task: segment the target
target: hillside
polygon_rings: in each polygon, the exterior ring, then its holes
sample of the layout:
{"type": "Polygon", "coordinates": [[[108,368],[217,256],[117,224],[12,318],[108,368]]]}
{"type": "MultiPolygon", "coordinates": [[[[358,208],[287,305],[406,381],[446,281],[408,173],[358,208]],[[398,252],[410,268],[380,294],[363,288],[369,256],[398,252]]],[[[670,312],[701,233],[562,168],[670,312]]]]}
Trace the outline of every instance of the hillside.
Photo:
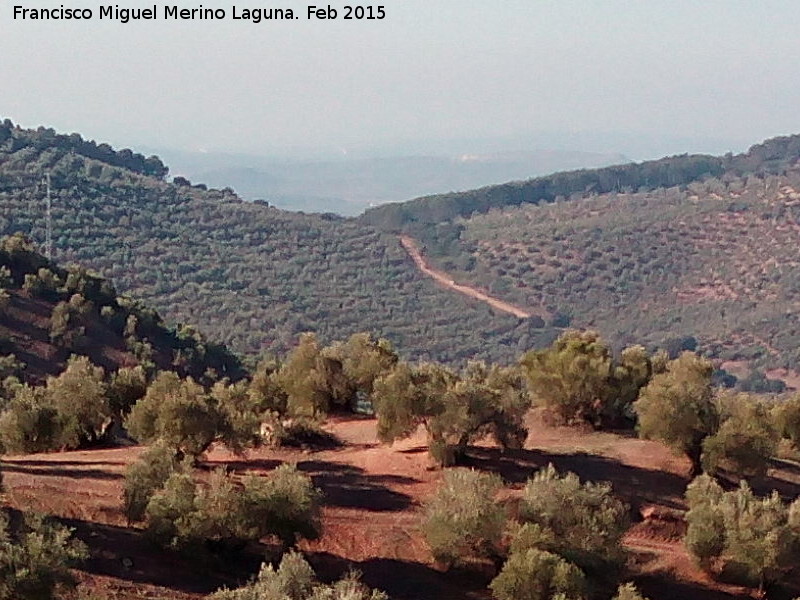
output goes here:
{"type": "Polygon", "coordinates": [[[732,176],[652,192],[598,195],[581,201],[511,207],[455,221],[463,229],[448,253],[432,259],[460,283],[475,285],[525,309],[569,314],[573,326],[597,328],[618,346],[637,341],[656,346],[668,345],[671,339],[695,336],[706,354],[727,361],[744,361],[766,368],[797,368],[800,339],[800,295],[798,234],[800,230],[800,169],[787,169],[784,175],[739,178],[732,176]]]}
{"type": "Polygon", "coordinates": [[[209,368],[221,376],[237,378],[242,375],[241,363],[224,346],[209,342],[189,327],[169,328],[156,312],[129,298],[119,296],[111,283],[79,267],[63,268],[37,253],[26,239],[18,235],[0,240],[0,352],[3,356],[0,367],[0,380],[12,375],[26,382],[39,383],[48,375],[61,374],[71,354],[85,355],[108,372],[115,371],[121,367],[141,364],[174,370],[201,379],[209,368]]]}
{"type": "Polygon", "coordinates": [[[795,368],[798,327],[794,308],[798,301],[795,196],[800,188],[794,166],[800,153],[800,136],[771,139],[738,156],[680,156],[644,163],[566,173],[469,192],[380,207],[358,219],[283,211],[261,203],[244,202],[229,189],[213,190],[180,178],[167,182],[167,167],[158,160],[46,130],[22,130],[7,122],[0,129],[0,233],[23,232],[39,243],[45,239],[42,174],[49,171],[53,183],[54,254],[61,263],[78,262],[113,280],[120,290],[151,305],[170,321],[195,323],[208,338],[222,341],[241,354],[285,353],[303,331],[316,331],[324,343],[364,330],[391,340],[408,358],[460,362],[472,357],[513,362],[523,350],[548,343],[564,325],[597,328],[618,347],[634,341],[661,346],[696,337],[703,351],[716,358],[766,369],[795,368]],[[392,224],[397,216],[400,229],[416,240],[439,280],[420,270],[403,247],[392,224]],[[497,308],[505,303],[520,309],[516,315],[497,308]]]}
{"type": "Polygon", "coordinates": [[[428,196],[401,203],[392,203],[370,209],[361,217],[364,222],[391,230],[402,229],[420,232],[433,238],[431,227],[437,224],[503,207],[551,202],[559,199],[617,192],[647,191],[684,185],[710,177],[716,177],[726,174],[740,176],[750,174],[778,174],[800,158],[800,135],[771,139],[751,147],[748,152],[737,155],[714,156],[706,155],[680,155],[651,161],[613,166],[598,169],[570,171],[463,192],[428,196]]]}
{"type": "Polygon", "coordinates": [[[363,329],[388,338],[409,357],[456,361],[471,357],[511,360],[538,340],[549,341],[554,333],[533,322],[495,312],[483,303],[445,290],[417,270],[395,236],[385,234],[359,222],[332,216],[285,212],[259,203],[245,203],[229,190],[208,190],[178,178],[174,184],[165,181],[166,167],[158,160],[84,141],[78,135],[59,136],[51,130],[22,130],[7,122],[0,129],[0,234],[21,231],[40,243],[45,239],[43,174],[50,171],[53,188],[54,253],[61,263],[77,262],[113,279],[120,290],[152,305],[170,321],[194,323],[212,339],[221,340],[242,354],[281,353],[293,345],[300,331],[316,331],[323,340],[340,339],[363,329]]]}

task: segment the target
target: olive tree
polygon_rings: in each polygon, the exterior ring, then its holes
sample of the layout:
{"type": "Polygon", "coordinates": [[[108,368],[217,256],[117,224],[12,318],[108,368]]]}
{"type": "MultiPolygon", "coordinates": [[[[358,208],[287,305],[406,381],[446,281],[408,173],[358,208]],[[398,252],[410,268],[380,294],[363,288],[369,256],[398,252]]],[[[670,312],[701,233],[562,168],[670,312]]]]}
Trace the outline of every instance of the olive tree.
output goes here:
{"type": "Polygon", "coordinates": [[[196,459],[201,455],[219,438],[224,426],[223,417],[216,403],[200,384],[189,378],[181,381],[175,374],[164,374],[159,376],[148,389],[144,397],[135,404],[126,420],[126,427],[131,435],[140,442],[148,443],[160,440],[181,454],[188,455],[196,459]]]}
{"type": "Polygon", "coordinates": [[[425,364],[414,367],[403,363],[375,382],[372,401],[378,417],[378,433],[381,440],[389,442],[411,436],[421,424],[426,429],[431,457],[444,466],[455,464],[474,440],[491,435],[502,448],[520,448],[528,434],[523,421],[529,402],[520,373],[515,369],[473,362],[459,375],[439,365],[425,364]]]}
{"type": "Polygon", "coordinates": [[[702,475],[694,480],[687,490],[686,496],[689,509],[686,516],[687,521],[686,546],[703,568],[709,569],[715,561],[722,563],[726,571],[747,583],[757,584],[761,591],[786,577],[795,567],[800,557],[800,501],[795,500],[791,505],[785,504],[776,492],[765,498],[756,497],[746,482],[742,481],[737,489],[726,493],[709,475],[702,475]]]}
{"type": "Polygon", "coordinates": [[[712,381],[713,366],[708,360],[690,352],[685,352],[676,359],[670,362],[666,372],[656,375],[642,390],[634,406],[638,419],[639,434],[644,438],[660,440],[672,448],[685,454],[691,462],[691,475],[701,473],[703,445],[705,439],[716,432],[719,426],[719,412],[715,402],[712,381]]]}
{"type": "Polygon", "coordinates": [[[248,541],[256,541],[268,536],[274,536],[286,546],[294,545],[299,537],[315,539],[321,531],[319,515],[321,495],[308,476],[291,465],[283,465],[265,477],[247,477],[240,482],[232,475],[221,470],[215,471],[204,485],[197,484],[197,474],[190,469],[173,470],[160,489],[151,494],[144,512],[146,527],[149,536],[162,546],[180,549],[205,547],[209,543],[221,550],[236,550],[248,541]]]}
{"type": "Polygon", "coordinates": [[[634,584],[628,583],[629,584],[620,585],[617,591],[617,593],[613,600],[647,600],[640,593],[634,584]]]}
{"type": "Polygon", "coordinates": [[[581,482],[573,472],[561,476],[551,464],[535,474],[526,484],[520,501],[518,518],[525,525],[520,532],[515,547],[520,550],[523,546],[535,546],[557,553],[584,569],[603,570],[619,566],[624,560],[622,539],[629,525],[628,508],[611,494],[611,486],[606,483],[581,482]]]}
{"type": "Polygon", "coordinates": [[[758,477],[766,474],[769,459],[776,453],[779,434],[774,424],[773,416],[764,402],[747,394],[722,395],[718,400],[718,408],[722,422],[718,430],[703,441],[702,465],[705,471],[713,475],[725,472],[738,477],[758,477]]]}
{"type": "Polygon", "coordinates": [[[564,600],[581,600],[586,598],[587,582],[583,572],[576,566],[556,554],[534,548],[512,553],[497,576],[492,581],[489,586],[496,600],[553,600],[557,598],[564,600]]]}
{"type": "Polygon", "coordinates": [[[386,594],[368,588],[358,581],[357,576],[351,575],[330,585],[321,584],[317,582],[314,571],[301,554],[292,551],[284,554],[277,569],[267,563],[263,564],[257,577],[252,583],[234,590],[222,590],[211,595],[209,600],[389,600],[386,594]]]}
{"type": "Polygon", "coordinates": [[[78,357],[72,356],[68,362],[65,370],[59,376],[47,378],[45,394],[50,405],[58,412],[61,423],[61,445],[68,448],[76,448],[86,442],[91,443],[99,440],[111,414],[103,369],[92,364],[87,357],[78,357]]]}
{"type": "Polygon", "coordinates": [[[427,543],[435,559],[449,566],[471,558],[482,557],[497,558],[500,554],[500,544],[506,521],[505,509],[497,503],[496,497],[503,484],[498,476],[467,469],[451,469],[445,471],[442,483],[426,503],[422,529],[427,543]]]}
{"type": "Polygon", "coordinates": [[[596,428],[617,427],[631,424],[633,420],[631,405],[638,395],[640,388],[648,382],[653,372],[653,366],[650,358],[643,346],[632,346],[621,353],[619,360],[615,360],[610,348],[601,338],[597,332],[571,330],[563,334],[547,349],[529,352],[522,357],[521,362],[527,376],[530,388],[538,403],[563,424],[586,423],[596,428]]]}
{"type": "Polygon", "coordinates": [[[0,511],[0,600],[50,600],[59,597],[61,592],[74,588],[76,582],[70,570],[88,557],[87,549],[83,543],[72,538],[72,530],[46,519],[27,515],[22,526],[12,531],[9,525],[9,520],[5,512],[0,511]]]}
{"type": "Polygon", "coordinates": [[[175,451],[161,443],[149,447],[140,457],[138,461],[130,465],[126,471],[123,492],[123,511],[129,522],[141,521],[144,517],[145,511],[150,500],[155,493],[162,488],[171,475],[180,470],[181,465],[177,459],[175,451]]]}

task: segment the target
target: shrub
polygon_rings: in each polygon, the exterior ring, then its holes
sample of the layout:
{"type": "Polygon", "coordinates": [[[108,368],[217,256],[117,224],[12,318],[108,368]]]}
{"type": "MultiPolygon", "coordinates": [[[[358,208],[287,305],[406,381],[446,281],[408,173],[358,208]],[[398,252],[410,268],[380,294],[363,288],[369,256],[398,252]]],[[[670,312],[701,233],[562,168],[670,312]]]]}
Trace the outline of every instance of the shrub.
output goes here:
{"type": "Polygon", "coordinates": [[[71,530],[40,517],[26,516],[22,525],[17,531],[12,531],[9,525],[9,520],[5,513],[0,513],[0,600],[49,600],[55,598],[60,591],[74,587],[75,581],[69,569],[77,563],[87,558],[88,554],[84,545],[79,541],[71,539],[71,530]]]}
{"type": "Polygon", "coordinates": [[[147,449],[136,463],[131,464],[126,471],[123,492],[123,510],[129,522],[141,521],[144,517],[145,511],[150,500],[155,493],[164,486],[169,477],[180,468],[174,451],[162,444],[157,444],[147,449]]]}
{"type": "Polygon", "coordinates": [[[551,600],[557,597],[572,600],[579,600],[585,598],[586,580],[580,569],[557,555],[546,551],[533,548],[520,552],[512,553],[499,574],[489,585],[496,600],[551,600]]]}
{"type": "Polygon", "coordinates": [[[257,577],[252,583],[235,590],[223,590],[211,595],[209,600],[388,600],[388,596],[378,591],[369,589],[359,582],[356,575],[352,575],[331,585],[318,584],[313,570],[300,553],[290,552],[282,557],[279,567],[275,569],[270,565],[264,563],[257,577]]]}
{"type": "Polygon", "coordinates": [[[502,484],[498,476],[465,469],[453,469],[445,471],[442,484],[426,503],[423,525],[423,533],[435,559],[447,565],[458,563],[470,558],[498,556],[500,543],[506,520],[505,509],[497,503],[496,496],[502,484]]]}
{"type": "MultiPolygon", "coordinates": [[[[610,485],[587,482],[581,483],[578,477],[572,473],[561,476],[551,464],[537,473],[525,486],[519,508],[519,518],[524,523],[537,525],[540,529],[534,536],[542,539],[542,548],[558,553],[586,570],[619,565],[624,557],[621,540],[629,525],[627,506],[612,496],[610,485]]],[[[528,530],[525,535],[533,536],[534,532],[528,530]]]]}
{"type": "Polygon", "coordinates": [[[236,550],[248,541],[254,541],[273,535],[287,545],[295,544],[298,537],[317,538],[320,531],[319,508],[320,494],[313,486],[310,478],[291,465],[283,465],[266,477],[248,477],[240,485],[232,476],[220,470],[213,473],[206,484],[198,486],[189,470],[172,471],[161,489],[152,494],[145,510],[148,535],[160,545],[182,549],[211,543],[215,549],[236,550]]]}
{"type": "Polygon", "coordinates": [[[686,515],[688,526],[685,542],[690,552],[704,568],[709,569],[716,563],[744,582],[756,584],[762,589],[781,580],[796,566],[800,544],[800,502],[796,501],[788,506],[782,502],[776,491],[767,498],[757,498],[745,482],[741,482],[738,489],[726,493],[709,475],[702,475],[694,480],[687,489],[686,495],[689,509],[686,515]]]}
{"type": "Polygon", "coordinates": [[[702,464],[705,471],[713,475],[724,472],[740,477],[754,477],[766,475],[768,460],[777,452],[778,432],[773,424],[773,417],[763,402],[746,394],[737,394],[722,397],[719,401],[722,424],[714,435],[707,437],[703,442],[702,464]]]}

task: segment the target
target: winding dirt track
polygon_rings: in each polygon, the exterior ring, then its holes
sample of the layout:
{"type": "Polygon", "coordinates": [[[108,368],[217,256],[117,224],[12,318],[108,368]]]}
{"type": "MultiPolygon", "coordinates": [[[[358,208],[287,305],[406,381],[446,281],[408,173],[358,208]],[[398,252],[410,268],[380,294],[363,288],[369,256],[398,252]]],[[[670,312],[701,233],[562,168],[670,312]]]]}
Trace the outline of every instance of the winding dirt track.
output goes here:
{"type": "Polygon", "coordinates": [[[469,286],[458,284],[446,273],[431,268],[421,253],[415,241],[408,236],[403,235],[399,236],[400,242],[421,272],[445,286],[459,293],[484,302],[496,309],[523,319],[531,317],[531,313],[511,304],[493,297],[479,290],[469,286]]]}

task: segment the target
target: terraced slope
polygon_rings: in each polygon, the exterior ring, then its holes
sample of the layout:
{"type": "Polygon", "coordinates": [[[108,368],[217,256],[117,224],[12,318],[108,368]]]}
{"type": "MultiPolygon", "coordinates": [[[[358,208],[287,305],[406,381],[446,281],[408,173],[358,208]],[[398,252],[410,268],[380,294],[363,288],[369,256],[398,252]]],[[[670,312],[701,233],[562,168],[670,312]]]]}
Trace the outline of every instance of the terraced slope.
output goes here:
{"type": "Polygon", "coordinates": [[[682,187],[630,194],[605,194],[577,201],[506,208],[455,222],[463,228],[454,252],[434,260],[457,280],[487,288],[491,293],[528,310],[543,309],[569,314],[573,325],[595,327],[619,344],[643,341],[659,346],[668,338],[695,336],[710,355],[729,360],[746,360],[763,367],[796,367],[800,354],[800,169],[788,169],[783,176],[724,177],[682,187]]]}
{"type": "Polygon", "coordinates": [[[547,342],[554,334],[537,323],[509,316],[443,288],[419,272],[394,236],[342,217],[285,212],[257,203],[244,203],[230,190],[208,190],[180,181],[167,183],[156,159],[144,159],[127,151],[86,151],[86,143],[46,130],[24,131],[6,123],[0,135],[0,233],[22,231],[38,242],[45,239],[42,173],[52,173],[55,256],[62,262],[76,261],[112,278],[121,291],[148,302],[171,321],[194,323],[211,338],[223,341],[241,353],[285,352],[302,331],[317,331],[324,340],[338,339],[363,329],[390,338],[407,357],[459,361],[473,356],[496,360],[512,360],[540,338],[547,342]]]}

